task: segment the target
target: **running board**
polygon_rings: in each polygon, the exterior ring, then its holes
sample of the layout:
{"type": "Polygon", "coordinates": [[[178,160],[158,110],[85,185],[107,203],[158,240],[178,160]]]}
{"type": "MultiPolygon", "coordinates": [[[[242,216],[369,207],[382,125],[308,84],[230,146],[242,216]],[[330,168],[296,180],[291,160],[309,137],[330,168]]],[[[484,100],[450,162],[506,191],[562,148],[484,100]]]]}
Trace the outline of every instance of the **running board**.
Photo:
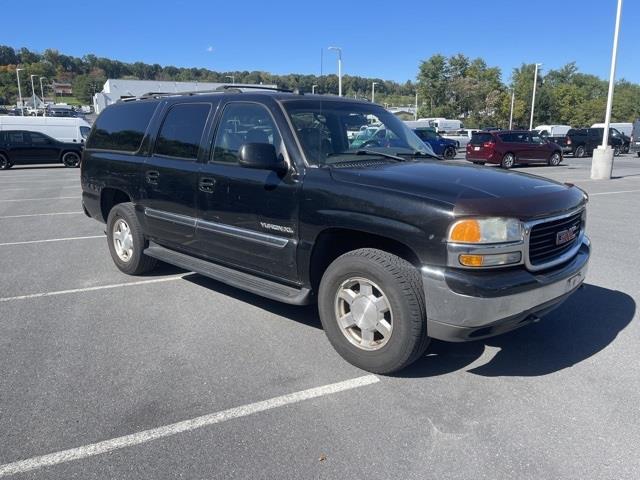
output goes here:
{"type": "Polygon", "coordinates": [[[166,248],[151,242],[149,247],[143,253],[159,260],[202,275],[267,298],[294,305],[305,305],[310,303],[311,291],[307,288],[294,288],[256,276],[223,266],[166,248]]]}

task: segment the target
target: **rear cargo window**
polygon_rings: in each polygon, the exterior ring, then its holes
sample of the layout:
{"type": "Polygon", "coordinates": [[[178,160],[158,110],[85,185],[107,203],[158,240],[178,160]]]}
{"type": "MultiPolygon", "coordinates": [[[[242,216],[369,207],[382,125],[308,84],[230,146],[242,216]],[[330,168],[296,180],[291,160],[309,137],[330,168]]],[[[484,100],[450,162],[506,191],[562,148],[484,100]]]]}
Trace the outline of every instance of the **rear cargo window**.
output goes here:
{"type": "Polygon", "coordinates": [[[473,134],[469,143],[473,145],[480,145],[486,142],[488,142],[492,141],[493,137],[491,133],[477,133],[473,134]]]}
{"type": "Polygon", "coordinates": [[[139,101],[115,105],[104,110],[97,119],[91,134],[87,140],[87,148],[133,152],[139,149],[146,130],[157,105],[157,102],[139,101]]]}

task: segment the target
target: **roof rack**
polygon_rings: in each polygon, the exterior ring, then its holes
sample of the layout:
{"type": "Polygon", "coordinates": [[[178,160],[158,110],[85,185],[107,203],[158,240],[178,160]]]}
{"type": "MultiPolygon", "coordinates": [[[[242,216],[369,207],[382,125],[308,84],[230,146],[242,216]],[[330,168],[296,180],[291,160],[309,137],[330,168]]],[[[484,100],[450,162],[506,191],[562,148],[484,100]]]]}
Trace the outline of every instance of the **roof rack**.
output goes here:
{"type": "Polygon", "coordinates": [[[172,96],[192,95],[218,93],[222,93],[232,91],[239,93],[246,89],[264,90],[271,91],[289,93],[300,93],[290,89],[257,85],[222,85],[214,89],[189,91],[171,92],[148,92],[139,96],[119,99],[123,102],[127,102],[152,98],[156,98],[172,96]]]}

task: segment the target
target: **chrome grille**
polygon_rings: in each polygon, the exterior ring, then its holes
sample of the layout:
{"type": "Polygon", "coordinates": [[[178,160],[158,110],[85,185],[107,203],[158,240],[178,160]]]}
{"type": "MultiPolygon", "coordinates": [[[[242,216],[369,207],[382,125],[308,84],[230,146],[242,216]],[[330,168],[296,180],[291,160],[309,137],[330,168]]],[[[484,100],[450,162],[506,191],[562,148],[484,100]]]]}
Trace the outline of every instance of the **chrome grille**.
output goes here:
{"type": "Polygon", "coordinates": [[[573,248],[580,239],[583,226],[582,221],[583,212],[581,211],[567,217],[545,222],[538,223],[532,227],[529,236],[529,261],[531,265],[536,266],[542,265],[554,261],[573,248]],[[564,232],[572,231],[575,235],[573,239],[559,244],[564,232]]]}

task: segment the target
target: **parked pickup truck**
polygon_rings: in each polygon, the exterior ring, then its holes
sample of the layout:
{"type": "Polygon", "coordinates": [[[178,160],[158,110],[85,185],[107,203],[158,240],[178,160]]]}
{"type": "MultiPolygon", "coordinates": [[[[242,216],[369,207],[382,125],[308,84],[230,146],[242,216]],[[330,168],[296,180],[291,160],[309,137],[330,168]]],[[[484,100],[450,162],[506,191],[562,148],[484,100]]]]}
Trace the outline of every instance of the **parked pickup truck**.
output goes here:
{"type": "MultiPolygon", "coordinates": [[[[576,157],[581,158],[585,156],[591,156],[595,148],[602,144],[604,128],[583,128],[581,129],[572,129],[568,131],[566,141],[566,146],[570,147],[572,154],[576,157]]],[[[613,148],[616,156],[620,155],[624,147],[624,143],[622,139],[610,134],[608,140],[608,144],[613,148]]]]}
{"type": "MultiPolygon", "coordinates": [[[[450,164],[431,158],[422,141],[394,115],[370,102],[253,88],[206,93],[148,95],[110,105],[98,117],[87,140],[81,167],[82,203],[86,214],[106,224],[108,250],[116,266],[126,274],[139,275],[152,271],[158,259],[265,297],[295,305],[317,303],[320,319],[330,342],[345,359],[363,369],[383,374],[394,372],[422,357],[430,338],[454,341],[481,339],[527,325],[556,307],[584,282],[591,248],[585,230],[587,195],[579,188],[530,175],[468,165],[450,164]],[[363,116],[385,127],[385,146],[372,142],[352,148],[345,133],[351,116],[363,116]]],[[[145,302],[133,288],[117,307],[125,310],[127,302],[145,302]]],[[[166,291],[167,303],[188,301],[166,291]]]]}

